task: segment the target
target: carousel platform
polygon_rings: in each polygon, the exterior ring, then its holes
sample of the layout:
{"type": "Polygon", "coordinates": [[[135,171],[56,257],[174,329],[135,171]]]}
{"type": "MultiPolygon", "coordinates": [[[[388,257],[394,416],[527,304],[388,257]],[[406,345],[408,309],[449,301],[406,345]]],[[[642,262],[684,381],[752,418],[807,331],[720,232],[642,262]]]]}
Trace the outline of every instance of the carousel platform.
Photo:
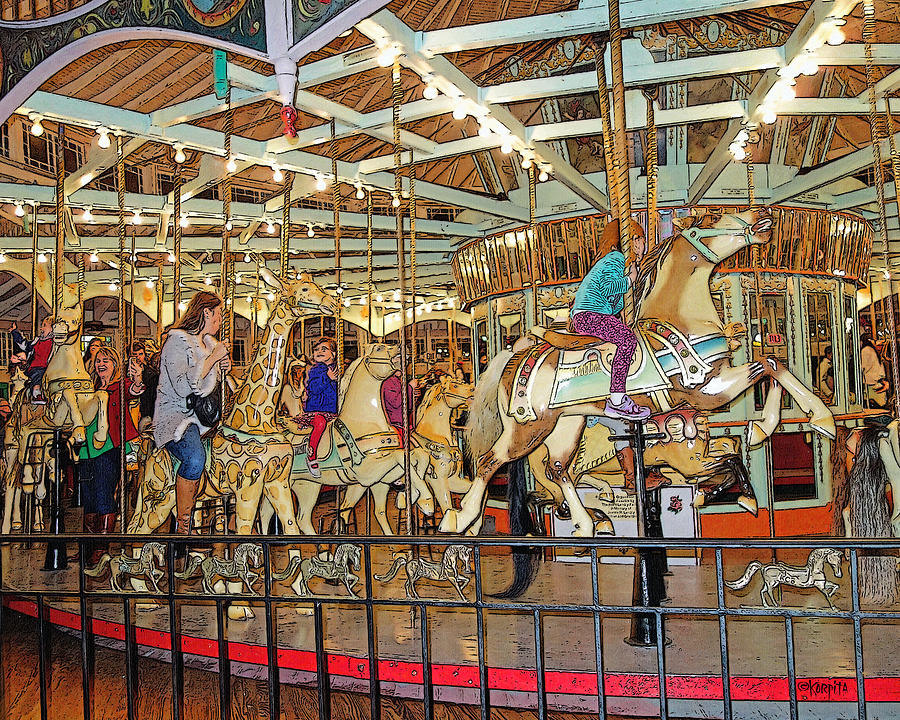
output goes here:
{"type": "MultiPolygon", "coordinates": [[[[695,564],[673,565],[666,582],[670,605],[686,611],[666,618],[665,692],[669,717],[698,718],[723,717],[723,689],[718,617],[690,615],[691,608],[716,608],[715,566],[701,560],[695,564]]],[[[538,685],[534,617],[529,601],[559,604],[591,603],[591,563],[559,557],[543,563],[534,584],[521,600],[522,610],[484,608],[485,658],[491,708],[535,709],[538,685]]],[[[853,628],[850,618],[817,616],[792,620],[796,702],[800,718],[857,718],[858,714],[853,628]]],[[[780,718],[791,717],[786,623],[783,617],[734,617],[727,618],[729,689],[735,718],[780,718]]],[[[593,614],[586,612],[541,611],[543,683],[550,711],[595,714],[598,710],[597,646],[593,614]]],[[[406,606],[391,603],[404,599],[402,575],[389,583],[373,582],[375,643],[382,696],[398,699],[422,699],[423,681],[421,622],[406,606]]],[[[428,611],[428,647],[435,703],[476,706],[480,703],[476,615],[474,608],[429,606],[428,611]]],[[[631,717],[658,717],[660,692],[656,649],[634,648],[623,642],[629,634],[630,615],[604,613],[601,626],[602,673],[606,712],[631,717]]],[[[314,579],[309,587],[321,602],[330,687],[336,692],[369,693],[368,629],[365,606],[350,599],[345,590],[314,579]]],[[[861,623],[867,718],[900,718],[900,627],[895,619],[864,619],[861,623]]],[[[8,610],[23,618],[38,616],[37,602],[29,592],[78,590],[77,566],[51,573],[42,572],[44,548],[9,545],[2,547],[3,586],[8,610]]],[[[287,599],[273,602],[279,675],[282,686],[304,687],[316,685],[315,625],[312,617],[287,599]]],[[[185,583],[178,592],[197,592],[196,599],[179,600],[183,652],[186,666],[216,673],[219,659],[215,602],[201,592],[199,583],[185,583]]],[[[264,606],[250,600],[257,617],[243,621],[229,621],[225,630],[231,673],[240,678],[265,680],[268,671],[264,606]]],[[[113,651],[125,649],[124,599],[101,594],[108,585],[91,579],[87,587],[99,591],[86,602],[95,644],[113,651]]],[[[169,608],[149,609],[138,605],[134,616],[136,640],[141,657],[160,662],[170,661],[169,608]]],[[[601,605],[631,604],[632,566],[601,561],[597,568],[601,605]]],[[[78,597],[47,600],[49,623],[66,634],[81,635],[78,597]]],[[[482,571],[486,594],[505,586],[510,570],[506,555],[482,554],[482,571]]],[[[821,611],[829,609],[819,592],[787,590],[783,593],[786,606],[821,611]]],[[[725,579],[737,577],[758,551],[735,551],[725,555],[725,579]]],[[[448,584],[423,581],[417,586],[424,601],[455,599],[448,584]]],[[[756,606],[759,588],[758,581],[742,594],[725,593],[728,607],[756,606]]],[[[373,570],[381,574],[391,565],[390,547],[372,547],[373,570]]],[[[849,610],[851,602],[846,576],[834,600],[840,610],[849,610]]],[[[778,557],[790,563],[798,560],[785,550],[778,557]]]]}

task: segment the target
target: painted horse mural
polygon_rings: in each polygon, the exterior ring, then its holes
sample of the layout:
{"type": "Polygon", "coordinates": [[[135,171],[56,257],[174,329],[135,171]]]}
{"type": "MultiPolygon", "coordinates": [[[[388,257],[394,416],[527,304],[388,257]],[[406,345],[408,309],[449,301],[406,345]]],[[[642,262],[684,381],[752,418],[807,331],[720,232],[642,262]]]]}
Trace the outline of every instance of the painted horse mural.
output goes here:
{"type": "MultiPolygon", "coordinates": [[[[751,244],[764,244],[771,239],[772,219],[766,210],[753,210],[738,214],[686,218],[681,229],[653,249],[642,261],[638,282],[636,324],[640,341],[630,372],[630,393],[639,403],[652,405],[657,412],[684,404],[698,411],[712,411],[725,405],[765,378],[774,379],[766,403],[765,422],[750,422],[746,436],[751,445],[759,444],[774,430],[779,412],[773,398],[786,390],[809,418],[811,427],[833,439],[836,430],[830,410],[778,360],[770,357],[732,366],[725,326],[713,304],[709,284],[715,265],[751,244]]],[[[516,353],[501,353],[489,365],[476,389],[466,435],[475,461],[475,478],[458,511],[451,510],[444,514],[440,530],[450,533],[474,533],[480,522],[488,482],[501,465],[525,457],[543,445],[547,449],[541,474],[559,486],[571,512],[576,535],[592,536],[593,523],[577,495],[569,470],[588,416],[605,416],[602,382],[604,368],[607,386],[612,347],[595,338],[536,328],[531,332],[543,342],[516,353]]]]}
{"type": "MultiPolygon", "coordinates": [[[[288,359],[288,340],[292,328],[303,317],[313,315],[334,315],[338,302],[322,289],[305,273],[294,279],[281,279],[262,269],[261,276],[266,284],[278,291],[279,295],[245,378],[237,388],[233,407],[212,438],[207,465],[199,498],[233,494],[235,498],[235,530],[240,535],[251,534],[262,497],[266,498],[278,515],[286,535],[299,534],[289,483],[294,449],[282,426],[275,422],[276,409],[285,379],[288,359]]],[[[128,528],[128,533],[145,534],[153,532],[167,520],[175,508],[175,472],[170,453],[164,449],[157,449],[147,460],[138,494],[137,506],[128,528]]],[[[228,614],[234,619],[253,616],[247,606],[231,605],[228,614]]]]}

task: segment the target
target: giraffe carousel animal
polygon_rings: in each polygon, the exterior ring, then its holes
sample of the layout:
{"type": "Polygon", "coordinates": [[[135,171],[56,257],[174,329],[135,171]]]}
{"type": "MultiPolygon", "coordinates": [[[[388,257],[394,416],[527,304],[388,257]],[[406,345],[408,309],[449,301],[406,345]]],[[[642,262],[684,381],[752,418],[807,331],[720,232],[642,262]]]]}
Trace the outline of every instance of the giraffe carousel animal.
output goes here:
{"type": "MultiPolygon", "coordinates": [[[[354,507],[369,488],[373,495],[377,521],[385,536],[394,534],[386,509],[390,485],[404,479],[404,450],[396,432],[388,422],[382,405],[381,384],[399,368],[399,347],[375,343],[367,345],[362,356],[353,362],[342,377],[339,390],[337,419],[329,422],[317,448],[321,477],[315,477],[310,473],[305,457],[307,435],[293,435],[298,451],[293,464],[292,488],[298,500],[297,520],[303,533],[313,535],[315,531],[311,521],[312,513],[323,485],[346,487],[347,508],[354,507]]],[[[412,500],[426,515],[434,514],[433,497],[416,468],[424,469],[427,465],[427,451],[421,448],[413,448],[411,462],[412,500]]],[[[266,515],[261,513],[262,522],[266,523],[266,515]]]]}
{"type": "MultiPolygon", "coordinates": [[[[441,379],[427,390],[416,411],[414,429],[411,433],[411,444],[422,451],[414,451],[411,457],[412,471],[415,477],[422,477],[443,513],[452,507],[451,494],[465,494],[472,483],[464,474],[461,450],[456,445],[450,423],[453,411],[466,405],[474,394],[474,384],[457,381],[445,374],[441,379]]],[[[343,521],[348,522],[350,512],[361,497],[359,488],[351,488],[346,494],[341,506],[343,521]]],[[[398,508],[402,511],[405,507],[405,493],[398,494],[398,508]]],[[[386,508],[375,506],[376,513],[381,514],[386,508]]]]}
{"type": "MultiPolygon", "coordinates": [[[[786,390],[809,418],[811,427],[833,439],[835,424],[829,409],[775,357],[732,367],[725,327],[712,301],[709,282],[716,265],[745,247],[770,242],[773,220],[764,208],[732,215],[709,214],[685,219],[684,225],[644,258],[637,286],[646,288],[636,314],[639,342],[630,372],[632,397],[659,410],[684,404],[700,411],[712,411],[728,403],[765,378],[774,378],[779,386],[768,391],[767,408],[773,394],[786,390]],[[656,399],[661,392],[666,404],[656,399]]],[[[578,496],[568,469],[575,454],[588,416],[606,416],[604,386],[608,395],[610,358],[614,349],[595,338],[535,328],[531,332],[544,342],[515,354],[503,353],[491,362],[476,390],[467,436],[476,464],[475,478],[458,511],[445,512],[440,530],[451,533],[471,532],[481,520],[488,482],[501,465],[521,459],[545,444],[547,452],[542,474],[559,485],[569,507],[577,536],[592,536],[593,522],[578,496]]],[[[752,446],[761,443],[774,428],[768,415],[765,422],[750,422],[747,439],[752,446]]],[[[514,532],[526,533],[531,525],[524,501],[514,503],[523,510],[511,522],[514,532]]],[[[525,495],[524,482],[511,482],[508,489],[515,495],[525,495]]]]}
{"type": "MultiPolygon", "coordinates": [[[[295,279],[280,279],[263,269],[260,276],[267,285],[278,291],[279,295],[245,378],[236,390],[233,408],[213,436],[199,499],[234,494],[236,532],[240,535],[250,535],[263,497],[272,505],[287,535],[299,534],[289,483],[294,450],[292,444],[275,418],[277,405],[285,379],[288,359],[288,340],[293,326],[303,317],[314,315],[334,315],[338,302],[314,283],[310,276],[304,273],[295,279]]],[[[175,474],[170,453],[164,449],[157,449],[148,459],[138,494],[136,510],[127,530],[134,535],[152,533],[168,519],[175,507],[175,474]]],[[[254,617],[248,606],[232,604],[228,610],[231,620],[254,617]]]]}
{"type": "Polygon", "coordinates": [[[42,414],[20,425],[17,420],[22,416],[13,415],[12,436],[17,447],[15,458],[9,465],[6,476],[7,493],[4,511],[3,532],[9,532],[16,491],[10,492],[19,480],[34,436],[59,430],[70,431],[69,444],[70,449],[89,441],[97,448],[102,448],[108,438],[107,392],[95,389],[93,382],[85,367],[80,347],[82,332],[82,306],[76,305],[69,307],[62,307],[57,314],[53,326],[53,348],[42,382],[43,395],[48,404],[42,414]],[[89,440],[86,435],[86,429],[97,418],[97,429],[89,440]]]}

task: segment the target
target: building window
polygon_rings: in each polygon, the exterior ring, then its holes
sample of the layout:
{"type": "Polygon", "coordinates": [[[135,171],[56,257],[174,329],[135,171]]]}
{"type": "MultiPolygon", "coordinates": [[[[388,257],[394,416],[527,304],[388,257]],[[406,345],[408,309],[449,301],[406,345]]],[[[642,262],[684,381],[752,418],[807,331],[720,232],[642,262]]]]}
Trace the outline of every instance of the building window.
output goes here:
{"type": "Polygon", "coordinates": [[[426,216],[428,220],[447,222],[451,222],[455,220],[456,212],[453,208],[437,207],[426,207],[426,216]]]}
{"type": "Polygon", "coordinates": [[[163,172],[158,169],[156,171],[156,181],[158,194],[163,195],[167,195],[174,190],[174,176],[169,173],[163,172]]]}
{"type": "Polygon", "coordinates": [[[232,200],[236,202],[257,203],[262,203],[262,193],[257,190],[249,188],[233,186],[232,189],[232,200]]]}
{"type": "Polygon", "coordinates": [[[246,355],[246,343],[244,338],[234,338],[232,348],[232,355],[231,355],[233,363],[238,366],[242,366],[246,364],[247,360],[246,355]]]}
{"type": "Polygon", "coordinates": [[[814,392],[827,404],[834,403],[835,374],[833,360],[831,299],[827,294],[819,292],[807,293],[807,336],[809,344],[810,366],[810,375],[814,392]]]}
{"type": "MultiPolygon", "coordinates": [[[[761,349],[763,355],[776,358],[789,367],[789,336],[787,331],[786,304],[785,294],[779,293],[762,293],[758,301],[762,315],[762,333],[760,329],[757,313],[757,294],[750,292],[746,298],[749,305],[751,347],[747,351],[752,358],[758,357],[761,349]]],[[[754,386],[755,406],[757,410],[762,409],[769,384],[757,382],[754,386]]],[[[782,407],[790,407],[790,400],[788,394],[784,393],[782,407]]]]}
{"type": "Polygon", "coordinates": [[[856,354],[859,346],[855,339],[854,324],[855,326],[854,301],[851,296],[844,296],[844,317],[845,349],[846,353],[849,403],[853,404],[861,402],[859,390],[857,383],[856,354]]]}
{"type": "Polygon", "coordinates": [[[138,194],[142,192],[142,185],[141,172],[137,169],[133,167],[125,167],[125,192],[138,194]]]}
{"type": "Polygon", "coordinates": [[[115,168],[109,168],[98,177],[95,182],[97,189],[114,192],[116,191],[116,185],[115,168]]]}
{"type": "MultiPolygon", "coordinates": [[[[22,126],[25,164],[37,169],[47,172],[56,172],[56,146],[58,135],[45,131],[42,136],[34,136],[25,125],[22,126]]],[[[84,146],[70,139],[66,138],[63,145],[63,154],[64,170],[68,173],[73,173],[84,164],[84,146]]]]}
{"type": "Polygon", "coordinates": [[[783,501],[803,499],[815,499],[817,495],[815,471],[815,457],[811,432],[794,432],[792,433],[775,433],[771,438],[771,450],[774,496],[775,501],[783,501]]]}
{"type": "Polygon", "coordinates": [[[8,123],[3,123],[0,127],[0,154],[6,157],[10,157],[10,148],[9,127],[8,123]]]}

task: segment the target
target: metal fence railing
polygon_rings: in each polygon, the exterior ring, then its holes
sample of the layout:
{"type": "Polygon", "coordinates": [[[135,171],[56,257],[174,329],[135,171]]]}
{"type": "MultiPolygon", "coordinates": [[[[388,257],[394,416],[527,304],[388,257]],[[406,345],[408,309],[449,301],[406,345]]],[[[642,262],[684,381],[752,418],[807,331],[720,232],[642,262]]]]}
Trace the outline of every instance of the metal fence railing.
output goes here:
{"type": "MultiPolygon", "coordinates": [[[[610,713],[610,676],[621,669],[609,666],[608,643],[626,639],[605,637],[609,618],[650,617],[655,630],[646,657],[655,657],[656,673],[649,685],[661,719],[669,716],[677,683],[667,664],[666,624],[675,617],[718,623],[718,668],[707,680],[717,709],[710,714],[730,719],[734,712],[729,623],[742,620],[774,621],[784,625],[787,697],[783,699],[791,720],[798,718],[801,704],[809,699],[809,683],[797,670],[794,627],[797,622],[841,622],[853,627],[853,669],[838,700],[855,705],[854,716],[867,718],[863,625],[868,621],[895,625],[900,619],[897,607],[880,608],[860,602],[860,563],[871,557],[896,555],[900,541],[803,538],[752,540],[615,538],[610,539],[378,537],[192,536],[187,541],[192,552],[205,548],[218,557],[239,558],[238,543],[251,543],[258,547],[258,562],[248,561],[254,592],[193,590],[176,576],[185,561],[175,554],[184,537],[108,535],[101,540],[136,556],[151,542],[160,543],[159,554],[151,559],[159,590],[138,588],[123,575],[119,590],[112,590],[108,579],[85,576],[85,560],[98,537],[79,535],[0,536],[0,543],[33,543],[32,552],[0,553],[0,637],[10,612],[25,612],[37,617],[41,719],[48,718],[48,677],[52,638],[49,628],[68,612],[67,626],[80,636],[82,658],[83,718],[92,716],[94,609],[103,604],[108,622],[111,604],[122,631],[115,634],[124,645],[128,719],[137,717],[139,648],[161,642],[171,654],[172,718],[184,719],[185,636],[180,611],[189,606],[206,605],[211,624],[206,637],[217,661],[220,717],[230,720],[232,662],[247,660],[246,647],[239,653],[229,636],[228,606],[248,602],[265,629],[255,662],[264,668],[271,720],[282,718],[280,662],[285,662],[285,644],[279,642],[278,610],[297,605],[311,614],[313,644],[296,649],[307,658],[308,682],[316,687],[319,719],[331,720],[331,697],[338,674],[353,675],[355,692],[368,693],[370,718],[382,717],[383,682],[396,689],[399,679],[385,674],[399,659],[384,657],[377,640],[385,609],[408,609],[419,632],[414,653],[406,658],[411,668],[406,695],[421,703],[426,720],[435,717],[436,687],[456,682],[432,653],[436,642],[442,647],[449,641],[439,633],[460,632],[458,624],[434,620],[451,611],[474,616],[474,662],[454,668],[480,706],[482,720],[489,720],[500,666],[516,677],[534,678],[523,682],[524,702],[544,720],[563,692],[587,695],[601,719],[610,713]],[[844,583],[834,610],[821,602],[770,607],[741,605],[727,594],[726,577],[753,557],[791,559],[814,549],[838,549],[850,573],[828,579],[844,583]],[[623,555],[655,551],[692,558],[707,583],[706,596],[674,595],[658,607],[609,601],[610,572],[623,577],[623,555]],[[579,638],[593,648],[593,672],[581,672],[579,688],[566,690],[559,679],[566,669],[546,665],[545,619],[562,615],[593,620],[593,639],[579,638]],[[439,574],[444,550],[454,542],[469,549],[453,567],[465,581],[460,595],[444,582],[441,599],[401,595],[402,576],[391,585],[377,584],[401,547],[427,581],[429,567],[439,574]],[[517,600],[499,599],[485,591],[485,579],[493,586],[509,570],[511,550],[526,548],[545,559],[544,578],[566,566],[569,587],[539,587],[517,600]],[[365,615],[365,647],[348,669],[340,661],[322,617],[337,606],[365,615]],[[513,618],[535,655],[529,660],[487,657],[488,645],[494,641],[485,616],[500,612],[513,618]],[[304,574],[321,593],[322,578],[342,579],[344,566],[351,574],[352,596],[341,583],[322,594],[297,595],[283,576],[297,550],[306,561],[304,574]],[[80,552],[65,571],[38,577],[26,565],[39,559],[44,547],[55,543],[80,552]],[[136,609],[137,601],[153,601],[168,609],[168,632],[149,637],[136,609]],[[358,568],[350,554],[315,555],[322,546],[358,547],[358,568]],[[348,561],[330,574],[329,563],[338,555],[348,561]]],[[[434,594],[438,586],[423,583],[416,588],[434,594]]]]}

